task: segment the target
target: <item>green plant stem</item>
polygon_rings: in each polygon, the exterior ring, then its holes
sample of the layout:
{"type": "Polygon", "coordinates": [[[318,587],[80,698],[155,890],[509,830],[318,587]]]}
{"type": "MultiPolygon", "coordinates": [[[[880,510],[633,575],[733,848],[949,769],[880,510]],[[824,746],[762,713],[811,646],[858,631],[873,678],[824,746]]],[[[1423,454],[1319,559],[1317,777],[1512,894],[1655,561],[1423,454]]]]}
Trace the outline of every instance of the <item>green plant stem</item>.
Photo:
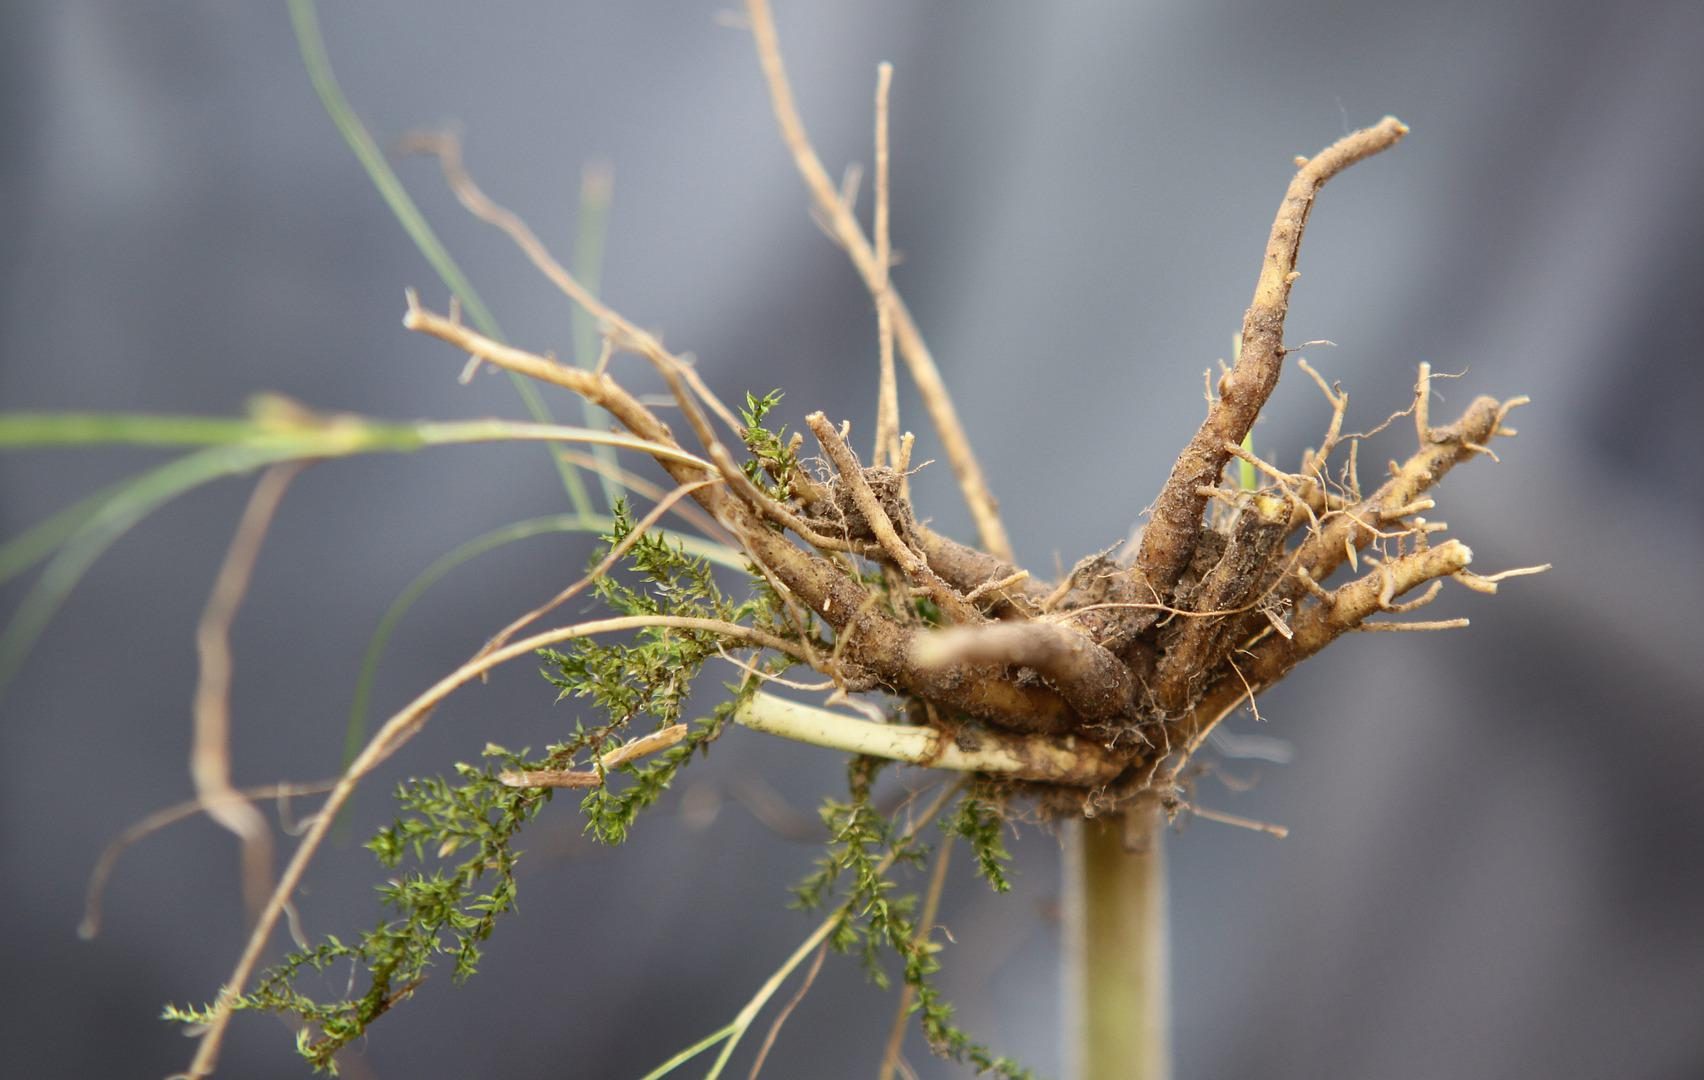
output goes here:
{"type": "Polygon", "coordinates": [[[1144,850],[1126,851],[1126,823],[1122,818],[1085,820],[1073,829],[1067,872],[1067,942],[1066,971],[1068,1047],[1075,1055],[1075,1080],[1168,1080],[1170,1074],[1168,947],[1162,817],[1155,811],[1138,807],[1127,812],[1144,816],[1136,836],[1144,850]]]}
{"type": "Polygon", "coordinates": [[[682,1050],[646,1075],[642,1080],[658,1080],[683,1064],[733,1035],[739,1028],[738,1024],[732,1022],[696,1043],[682,1050]]]}
{"type": "Polygon", "coordinates": [[[344,769],[358,755],[366,740],[367,712],[378,665],[392,634],[404,615],[431,586],[456,567],[485,552],[509,543],[547,532],[603,530],[609,528],[609,519],[601,517],[581,518],[575,515],[557,515],[518,522],[476,537],[436,560],[407,585],[382,616],[364,652],[345,735],[344,769]]]}
{"type": "Polygon", "coordinates": [[[750,1027],[763,1007],[793,971],[811,955],[834,930],[844,916],[845,912],[838,912],[822,922],[771,976],[735,1018],[721,1053],[706,1076],[706,1080],[715,1080],[726,1066],[742,1037],[750,1027]]]}
{"type": "Polygon", "coordinates": [[[975,745],[967,748],[934,727],[878,723],[758,692],[734,712],[735,722],[752,730],[828,748],[936,769],[981,773],[1084,786],[1108,782],[1124,765],[1104,752],[1094,742],[1069,736],[1022,735],[991,730],[979,731],[975,745]]]}
{"type": "Polygon", "coordinates": [[[49,556],[105,505],[125,488],[128,480],[112,484],[68,507],[16,537],[0,545],[0,585],[5,583],[49,556]]]}
{"type": "MultiPolygon", "coordinates": [[[[722,1041],[723,1049],[704,1079],[717,1080],[743,1036],[767,1003],[794,970],[808,958],[850,913],[850,908],[843,906],[823,920],[801,944],[765,982],[730,1023],[676,1054],[645,1076],[642,1080],[658,1080],[688,1060],[722,1041]]],[[[911,822],[902,837],[908,841],[936,818],[949,801],[963,789],[963,781],[945,785],[931,802],[911,822]]],[[[878,876],[892,866],[897,857],[897,849],[889,851],[876,866],[878,876]]]]}

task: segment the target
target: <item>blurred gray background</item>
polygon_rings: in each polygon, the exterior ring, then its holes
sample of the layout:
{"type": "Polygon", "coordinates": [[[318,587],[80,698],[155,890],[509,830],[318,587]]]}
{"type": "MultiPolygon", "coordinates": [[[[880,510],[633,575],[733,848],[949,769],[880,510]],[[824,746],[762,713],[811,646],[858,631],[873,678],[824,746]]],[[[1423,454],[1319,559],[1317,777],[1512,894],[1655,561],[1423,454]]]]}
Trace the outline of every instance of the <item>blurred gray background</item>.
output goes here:
{"type": "MultiPolygon", "coordinates": [[[[777,17],[802,108],[830,170],[868,160],[875,64],[892,60],[895,276],[940,360],[1025,563],[1044,571],[1126,535],[1201,414],[1201,372],[1228,352],[1292,158],[1393,111],[1414,134],[1325,190],[1304,247],[1289,336],[1338,342],[1306,355],[1353,394],[1350,425],[1365,428],[1406,403],[1417,361],[1466,376],[1440,385],[1442,417],[1481,393],[1532,395],[1516,439],[1448,478],[1438,510],[1488,570],[1553,561],[1493,599],[1447,589],[1436,616],[1470,615],[1470,631],[1343,641],[1230,726],[1288,742],[1293,763],[1225,762],[1249,792],[1206,781],[1202,804],[1290,826],[1286,841],[1197,820],[1171,839],[1179,1077],[1692,1077],[1704,1075],[1704,867],[1698,603],[1704,598],[1698,335],[1704,262],[1703,7],[1696,3],[783,3],[777,17]]],[[[503,379],[456,384],[460,358],[399,328],[404,286],[444,295],[318,107],[298,60],[283,4],[73,2],[0,7],[0,408],[237,412],[251,391],[275,389],[315,406],[406,418],[519,414],[503,379]]],[[[583,165],[607,160],[616,176],[604,292],[617,308],[693,354],[723,397],[782,386],[790,426],[817,407],[871,430],[876,323],[850,266],[806,219],[804,194],[774,132],[749,41],[709,4],[325,2],[329,50],[355,106],[383,143],[419,125],[459,124],[475,175],[566,253],[583,165]]],[[[11,1076],[160,1076],[185,1064],[192,1046],[155,1017],[163,1002],[209,999],[243,939],[233,840],[200,820],[142,842],[118,864],[98,940],[75,937],[85,875],[106,839],[150,810],[186,798],[194,622],[249,486],[227,481],[171,505],[122,540],[85,581],[0,702],[1,1056],[11,1076]]],[[[482,976],[457,989],[445,974],[374,1028],[352,1076],[634,1077],[726,1021],[812,924],[781,906],[813,856],[732,797],[754,775],[798,815],[844,784],[834,756],[735,730],[614,852],[583,841],[571,799],[556,801],[530,835],[519,912],[491,943],[482,976]]],[[[566,508],[546,456],[525,446],[330,463],[304,474],[287,497],[236,630],[236,778],[250,784],[333,774],[361,650],[385,605],[432,558],[498,524],[566,508]]],[[[1019,838],[1015,895],[995,901],[961,862],[948,895],[944,985],[971,1031],[1057,1076],[1058,840],[1030,829],[1019,838]]],[[[584,566],[585,544],[547,536],[501,550],[453,573],[415,609],[381,670],[377,706],[394,708],[584,566]]],[[[385,819],[390,784],[473,757],[488,740],[541,747],[575,717],[524,665],[452,700],[355,808],[364,829],[385,819]]],[[[457,210],[429,163],[407,161],[402,176],[518,343],[568,350],[568,308],[501,238],[457,210]]],[[[871,1077],[894,1001],[834,958],[780,1037],[765,1076],[871,1077]]],[[[85,450],[0,457],[0,535],[11,535],[156,456],[85,450]]],[[[371,923],[377,867],[353,844],[324,853],[300,898],[309,930],[347,934],[371,923]]],[[[1288,463],[1319,438],[1324,402],[1292,372],[1255,435],[1259,450],[1288,463]]],[[[299,1076],[286,1030],[252,1016],[235,1024],[222,1076],[299,1076]]],[[[918,479],[918,504],[948,533],[971,535],[944,464],[918,479]]],[[[912,1039],[907,1055],[922,1076],[956,1076],[912,1039]]],[[[1406,453],[1406,428],[1362,461],[1406,453]]],[[[908,390],[902,418],[922,434],[925,417],[908,390]]]]}

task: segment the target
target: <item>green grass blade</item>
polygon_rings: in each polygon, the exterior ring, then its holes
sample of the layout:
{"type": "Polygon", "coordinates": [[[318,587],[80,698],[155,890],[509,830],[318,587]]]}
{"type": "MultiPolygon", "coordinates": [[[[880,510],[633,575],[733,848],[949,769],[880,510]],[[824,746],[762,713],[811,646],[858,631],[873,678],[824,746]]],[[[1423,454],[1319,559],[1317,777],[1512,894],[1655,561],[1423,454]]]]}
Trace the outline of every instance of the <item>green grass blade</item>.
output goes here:
{"type": "Polygon", "coordinates": [[[181,457],[127,482],[72,530],[0,635],[0,688],[11,680],[49,621],[92,564],[117,539],[167,500],[217,477],[233,475],[301,455],[285,447],[237,445],[213,447],[181,457]]]}
{"type": "Polygon", "coordinates": [[[57,513],[0,547],[0,586],[35,565],[54,551],[107,501],[119,492],[130,481],[121,481],[85,498],[57,513]]]}
{"type": "Polygon", "coordinates": [[[245,447],[279,453],[284,457],[336,457],[375,452],[411,452],[425,447],[494,442],[578,442],[624,448],[709,469],[710,464],[671,445],[650,442],[628,434],[584,427],[495,419],[399,422],[373,419],[352,414],[316,415],[285,399],[265,396],[255,399],[248,419],[79,413],[0,413],[0,450],[109,445],[245,447]]]}
{"type": "Polygon", "coordinates": [[[364,652],[346,731],[344,762],[345,768],[365,744],[368,709],[378,664],[396,627],[404,615],[427,590],[459,565],[496,548],[537,535],[554,532],[605,532],[611,527],[610,519],[601,516],[555,515],[517,522],[467,541],[436,560],[409,583],[384,613],[364,652]]]}
{"type": "MultiPolygon", "coordinates": [[[[289,9],[302,60],[314,88],[327,114],[359,161],[393,215],[481,332],[495,340],[504,340],[495,318],[420,212],[378,146],[350,106],[334,76],[319,27],[316,7],[312,0],[289,0],[289,9]]],[[[591,503],[578,469],[554,453],[550,456],[558,471],[576,514],[592,514],[591,503]]],[[[523,376],[510,372],[509,377],[529,414],[539,423],[552,423],[552,416],[536,386],[523,376]]]]}
{"type": "MultiPolygon", "coordinates": [[[[317,417],[281,399],[261,399],[248,420],[109,414],[0,414],[0,448],[102,444],[187,445],[204,447],[64,510],[0,550],[0,566],[9,578],[59,548],[0,636],[0,687],[9,681],[48,622],[96,559],[118,538],[163,503],[203,483],[289,460],[327,458],[379,452],[409,452],[432,446],[511,441],[612,441],[655,453],[667,450],[639,440],[584,428],[494,420],[388,423],[353,416],[317,417]]],[[[730,548],[696,537],[678,536],[689,552],[741,570],[745,563],[730,548]]],[[[579,515],[584,520],[608,525],[600,515],[579,515]]]]}
{"type": "Polygon", "coordinates": [[[72,412],[19,412],[0,414],[0,447],[8,449],[117,444],[152,446],[214,445],[236,442],[252,434],[255,425],[252,420],[213,417],[72,412]]]}
{"type": "Polygon", "coordinates": [[[732,1023],[694,1044],[684,1049],[647,1074],[642,1080],[658,1080],[693,1058],[713,1047],[733,1035],[738,1027],[737,1023],[732,1023]]]}
{"type": "MultiPolygon", "coordinates": [[[[587,170],[582,179],[578,216],[579,228],[574,247],[574,275],[595,296],[600,292],[605,243],[612,199],[612,182],[607,167],[594,167],[587,170]]],[[[575,360],[581,368],[595,368],[600,352],[596,323],[588,313],[576,303],[570,310],[575,360]]],[[[616,460],[612,450],[594,447],[592,452],[607,468],[598,475],[607,509],[611,509],[626,490],[614,471],[616,460]]],[[[588,427],[605,427],[611,422],[606,411],[582,398],[583,413],[588,427]]]]}

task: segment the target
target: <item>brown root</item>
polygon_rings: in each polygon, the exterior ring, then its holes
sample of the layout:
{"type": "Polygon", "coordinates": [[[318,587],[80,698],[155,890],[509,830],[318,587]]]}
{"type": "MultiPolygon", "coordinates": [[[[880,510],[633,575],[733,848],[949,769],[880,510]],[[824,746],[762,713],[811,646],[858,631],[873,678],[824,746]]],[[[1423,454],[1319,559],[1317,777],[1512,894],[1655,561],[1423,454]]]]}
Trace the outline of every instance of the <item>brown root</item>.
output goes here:
{"type": "MultiPolygon", "coordinates": [[[[1421,365],[1411,414],[1419,446],[1372,495],[1362,495],[1356,471],[1361,435],[1343,434],[1348,396],[1299,360],[1332,409],[1321,443],[1290,474],[1249,452],[1241,443],[1275,386],[1284,355],[1282,332],[1301,237],[1319,187],[1348,165],[1396,144],[1407,128],[1389,117],[1303,162],[1277,214],[1234,366],[1222,375],[1202,426],[1181,454],[1128,563],[1102,551],[1053,583],[1017,565],[1006,552],[984,488],[965,486],[983,528],[985,550],[945,538],[918,521],[904,482],[911,441],[898,438],[890,378],[884,375],[874,466],[860,464],[847,430],[819,411],[806,419],[831,472],[775,475],[777,495],[755,484],[713,428],[706,411],[728,415],[685,361],[579,287],[517,220],[483,195],[462,170],[452,144],[433,143],[457,192],[475,213],[503,229],[571,296],[604,324],[611,349],[640,353],[661,371],[701,452],[690,452],[649,408],[600,369],[590,372],[492,341],[411,301],[405,324],[483,362],[568,387],[611,412],[680,486],[750,558],[788,605],[796,636],[789,648],[845,694],[883,688],[921,705],[901,713],[957,741],[1037,739],[1052,747],[1049,764],[1004,771],[1009,782],[1081,788],[1075,795],[1041,802],[1097,814],[1174,787],[1206,736],[1223,717],[1343,633],[1366,629],[1443,629],[1463,622],[1402,620],[1432,600],[1447,578],[1488,593],[1498,580],[1469,571],[1470,551],[1456,540],[1437,542],[1431,491],[1452,466],[1489,451],[1516,399],[1479,398],[1452,424],[1432,426],[1429,366],[1421,365]],[[1233,457],[1249,464],[1264,488],[1226,488],[1222,474],[1233,457]],[[1358,577],[1333,589],[1325,583],[1347,561],[1358,577]],[[833,640],[815,640],[804,624],[812,615],[833,640]],[[1334,477],[1330,461],[1347,444],[1346,462],[1334,477]],[[1079,760],[1093,746],[1093,766],[1060,765],[1079,760]]],[[[907,358],[921,348],[887,279],[884,211],[873,252],[836,194],[817,209],[869,280],[885,336],[892,332],[907,358]]],[[[778,112],[788,127],[784,75],[770,71],[778,112]]],[[[879,137],[878,186],[885,186],[885,139],[879,137]]],[[[811,161],[793,148],[809,180],[811,161]]]]}

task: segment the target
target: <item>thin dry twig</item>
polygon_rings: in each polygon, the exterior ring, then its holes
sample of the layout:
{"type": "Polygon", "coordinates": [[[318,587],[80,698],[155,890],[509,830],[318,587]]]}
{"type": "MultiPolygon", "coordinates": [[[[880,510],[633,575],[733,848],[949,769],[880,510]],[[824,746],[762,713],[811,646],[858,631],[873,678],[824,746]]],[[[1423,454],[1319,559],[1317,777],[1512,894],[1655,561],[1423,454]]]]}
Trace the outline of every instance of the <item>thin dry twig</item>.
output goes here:
{"type": "MultiPolygon", "coordinates": [[[[689,414],[716,462],[707,462],[681,449],[654,414],[606,375],[567,366],[545,357],[492,340],[456,322],[422,308],[411,290],[404,326],[428,334],[505,369],[569,389],[607,409],[639,437],[608,435],[608,444],[641,450],[651,455],[683,485],[701,478],[679,470],[680,464],[693,465],[730,482],[753,509],[780,521],[814,545],[832,550],[860,550],[815,531],[785,507],[759,493],[728,456],[694,405],[689,414]]],[[[692,401],[678,381],[682,361],[659,348],[646,354],[677,390],[677,401],[692,401]]],[[[714,515],[727,508],[721,501],[707,497],[713,492],[697,488],[697,499],[714,515]]],[[[760,559],[760,552],[747,552],[760,559]]]]}
{"type": "MultiPolygon", "coordinates": [[[[611,480],[637,495],[655,502],[664,498],[667,493],[663,487],[634,472],[590,454],[566,449],[557,452],[562,459],[578,467],[587,469],[611,480]]],[[[670,509],[691,525],[708,540],[725,543],[729,540],[726,530],[691,503],[674,503],[670,509]]]]}
{"type": "Polygon", "coordinates": [[[1191,815],[1202,819],[1262,833],[1281,839],[1287,838],[1290,831],[1287,827],[1221,811],[1210,809],[1191,803],[1186,806],[1191,815]]]}
{"type": "MultiPolygon", "coordinates": [[[[84,914],[77,931],[80,938],[88,940],[99,935],[102,917],[102,897],[118,858],[132,845],[154,833],[204,811],[207,807],[201,798],[194,798],[152,812],[125,829],[106,845],[92,867],[86,888],[84,914]]],[[[238,794],[247,801],[324,793],[335,785],[335,779],[308,783],[266,785],[239,789],[238,794]]]]}
{"type": "MultiPolygon", "coordinates": [[[[767,0],[747,0],[746,12],[780,134],[820,214],[874,296],[880,288],[882,268],[849,206],[843,201],[806,134],[783,63],[772,13],[767,0]]],[[[982,472],[935,361],[898,292],[888,289],[895,340],[933,424],[976,524],[983,549],[1006,562],[1012,559],[1011,545],[982,472]]]]}
{"type": "Polygon", "coordinates": [[[629,531],[591,571],[545,603],[513,621],[490,640],[475,656],[481,656],[502,647],[518,632],[560,606],[604,575],[619,562],[656,522],[678,502],[700,488],[719,482],[715,479],[708,479],[681,485],[670,491],[629,531]]]}
{"type": "Polygon", "coordinates": [[[825,959],[829,943],[825,940],[817,949],[813,961],[795,993],[772,1021],[748,1074],[748,1080],[756,1080],[784,1024],[811,989],[825,959]]]}
{"type": "Polygon", "coordinates": [[[438,159],[451,190],[470,213],[507,234],[541,273],[604,327],[606,350],[596,366],[596,374],[603,375],[608,362],[608,353],[615,347],[631,348],[654,362],[669,361],[680,368],[695,391],[736,434],[740,427],[733,413],[714,395],[685,360],[666,350],[655,336],[637,326],[597,298],[549,253],[548,249],[518,215],[492,201],[474,181],[463,165],[459,140],[452,135],[441,133],[416,133],[403,142],[405,150],[433,155],[438,159]]]}
{"type": "Polygon", "coordinates": [[[713,412],[736,437],[741,435],[743,428],[738,419],[728,407],[710,388],[699,373],[696,365],[687,357],[676,357],[676,361],[681,376],[692,389],[693,393],[713,412]]]}
{"type": "Polygon", "coordinates": [[[718,476],[715,465],[684,450],[672,439],[666,426],[638,401],[606,375],[564,365],[554,359],[498,342],[460,323],[424,308],[413,290],[406,291],[407,309],[403,321],[405,328],[431,336],[503,368],[534,379],[564,387],[611,411],[634,435],[611,433],[598,440],[606,445],[637,450],[650,455],[682,483],[702,478],[696,475],[682,475],[673,470],[684,465],[718,476]]]}
{"type": "Polygon", "coordinates": [[[874,295],[878,318],[879,354],[878,404],[872,460],[874,464],[899,466],[899,418],[894,355],[891,274],[889,147],[889,98],[893,68],[885,62],[878,66],[878,78],[875,99],[875,203],[873,225],[875,237],[875,260],[878,279],[874,295]]]}
{"type": "Polygon", "coordinates": [[[508,235],[540,272],[573,301],[608,328],[606,333],[636,340],[644,335],[600,301],[557,261],[524,221],[512,212],[492,201],[471,178],[463,163],[459,138],[447,132],[415,132],[400,142],[403,152],[428,154],[437,158],[452,192],[469,212],[508,235]]]}
{"type": "Polygon", "coordinates": [[[738,667],[750,677],[764,683],[769,683],[807,692],[825,692],[837,689],[837,685],[832,678],[812,683],[805,683],[762,670],[752,663],[743,660],[719,648],[718,657],[738,667]]]}
{"type": "Polygon", "coordinates": [[[1362,622],[1353,628],[1359,631],[1413,632],[1425,632],[1467,628],[1471,622],[1466,617],[1446,620],[1416,621],[1362,622]]]}
{"type": "Polygon", "coordinates": [[[272,872],[273,846],[265,818],[232,785],[230,775],[230,691],[232,668],[229,631],[248,587],[264,539],[281,499],[304,463],[294,462],[271,467],[260,478],[243,513],[195,632],[200,672],[194,698],[194,735],[189,764],[198,800],[211,819],[237,836],[241,844],[242,886],[246,911],[253,920],[264,901],[272,872]]]}
{"type": "Polygon", "coordinates": [[[498,342],[458,322],[424,308],[414,290],[406,290],[407,309],[403,322],[405,328],[432,336],[505,369],[542,381],[559,385],[615,412],[614,405],[627,405],[629,416],[616,415],[635,435],[609,434],[598,440],[606,445],[639,450],[656,458],[666,467],[671,463],[689,465],[715,474],[714,465],[685,451],[666,435],[668,429],[634,398],[619,387],[609,376],[564,365],[554,359],[498,342]],[[638,434],[636,427],[647,429],[665,437],[660,439],[638,434]],[[651,422],[635,424],[634,419],[641,412],[651,422]]]}

